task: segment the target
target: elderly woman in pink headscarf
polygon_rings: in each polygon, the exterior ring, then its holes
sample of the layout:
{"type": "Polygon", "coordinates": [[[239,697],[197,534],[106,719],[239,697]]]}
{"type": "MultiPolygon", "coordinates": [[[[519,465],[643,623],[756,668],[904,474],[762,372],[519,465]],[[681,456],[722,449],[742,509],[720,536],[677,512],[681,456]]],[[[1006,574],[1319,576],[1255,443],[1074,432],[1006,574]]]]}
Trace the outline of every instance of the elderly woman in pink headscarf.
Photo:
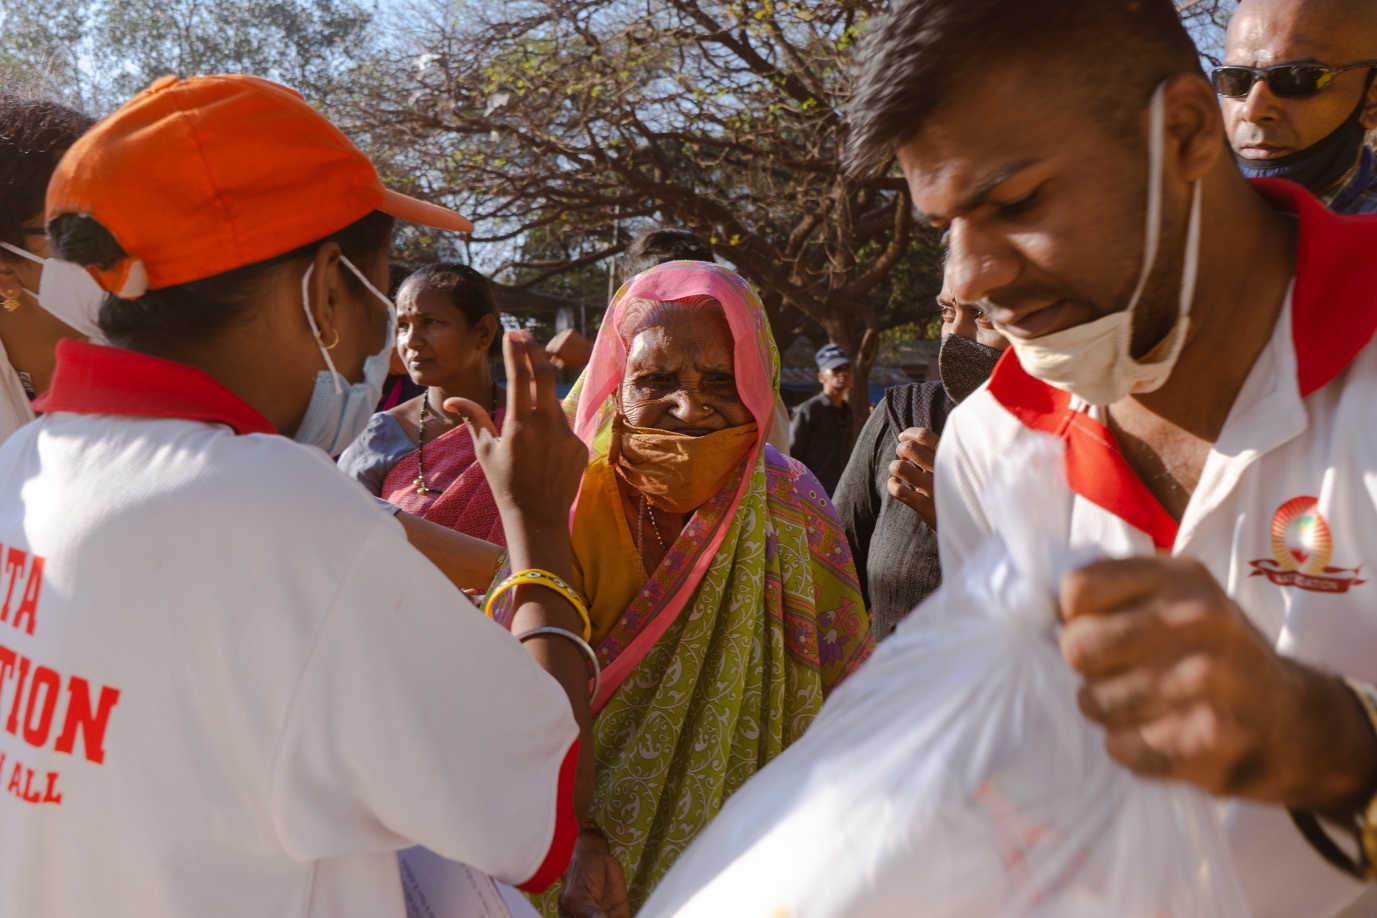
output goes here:
{"type": "MultiPolygon", "coordinates": [[[[778,355],[759,300],[739,275],[703,262],[671,262],[646,271],[625,285],[609,308],[589,366],[564,405],[592,454],[571,524],[576,588],[589,600],[594,645],[603,665],[602,688],[593,702],[597,771],[593,823],[585,828],[561,894],[566,909],[625,874],[632,911],[731,793],[805,731],[829,691],[867,658],[873,644],[848,545],[825,492],[810,472],[767,445],[779,377],[778,355]]],[[[542,903],[548,915],[556,914],[553,895],[542,903]]]]}

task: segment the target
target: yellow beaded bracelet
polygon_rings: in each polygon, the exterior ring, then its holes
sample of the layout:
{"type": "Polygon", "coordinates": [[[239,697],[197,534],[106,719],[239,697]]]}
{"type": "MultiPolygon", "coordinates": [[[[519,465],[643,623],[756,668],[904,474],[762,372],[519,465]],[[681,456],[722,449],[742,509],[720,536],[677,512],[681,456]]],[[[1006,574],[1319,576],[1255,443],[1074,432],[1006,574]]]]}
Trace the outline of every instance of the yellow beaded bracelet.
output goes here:
{"type": "Polygon", "coordinates": [[[539,569],[528,569],[515,572],[500,583],[489,593],[484,612],[490,619],[493,615],[493,605],[498,598],[508,590],[520,585],[536,585],[545,587],[563,595],[575,608],[583,622],[583,641],[590,641],[592,632],[591,619],[585,603],[563,579],[547,571],[539,569]]]}

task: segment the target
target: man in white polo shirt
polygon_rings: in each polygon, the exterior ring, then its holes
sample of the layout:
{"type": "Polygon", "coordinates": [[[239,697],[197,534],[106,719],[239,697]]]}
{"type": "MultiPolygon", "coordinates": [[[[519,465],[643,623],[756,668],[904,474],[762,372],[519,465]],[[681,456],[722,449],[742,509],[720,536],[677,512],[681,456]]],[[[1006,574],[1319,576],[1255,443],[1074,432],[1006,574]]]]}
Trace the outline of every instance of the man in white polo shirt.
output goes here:
{"type": "MultiPolygon", "coordinates": [[[[938,454],[935,478],[942,567],[953,572],[997,524],[999,508],[980,503],[992,466],[1020,440],[1044,432],[1064,439],[1074,503],[1072,541],[1116,558],[1073,573],[1062,583],[1063,653],[1086,680],[1079,699],[1084,715],[1104,725],[1109,754],[1143,775],[1188,781],[1236,799],[1229,820],[1238,866],[1258,917],[1326,918],[1352,905],[1369,889],[1329,863],[1369,880],[1377,853],[1377,747],[1370,686],[1337,678],[1377,679],[1377,531],[1377,222],[1334,217],[1297,185],[1243,180],[1229,156],[1215,95],[1169,0],[901,0],[857,52],[864,65],[852,107],[853,165],[863,172],[897,154],[917,211],[950,240],[948,278],[955,297],[981,306],[1013,343],[989,383],[954,411],[938,454]]],[[[1353,914],[1377,914],[1367,898],[1353,914]]]]}
{"type": "MultiPolygon", "coordinates": [[[[349,441],[374,407],[392,341],[392,305],[383,297],[393,216],[456,232],[472,228],[460,215],[384,190],[369,162],[343,135],[287,88],[245,76],[161,80],[103,121],[64,157],[47,195],[50,236],[61,258],[88,266],[108,292],[101,323],[114,347],[65,342],[40,417],[0,448],[0,908],[4,918],[303,916],[400,918],[404,912],[395,851],[418,844],[528,889],[543,889],[563,872],[578,833],[574,788],[584,768],[571,700],[586,712],[588,687],[573,606],[550,590],[521,587],[526,624],[560,629],[523,646],[481,614],[407,541],[401,526],[331,465],[331,448],[349,441]]],[[[587,454],[562,419],[544,358],[525,339],[506,342],[513,382],[503,442],[485,449],[518,569],[537,567],[568,577],[567,516],[587,454]]]]}

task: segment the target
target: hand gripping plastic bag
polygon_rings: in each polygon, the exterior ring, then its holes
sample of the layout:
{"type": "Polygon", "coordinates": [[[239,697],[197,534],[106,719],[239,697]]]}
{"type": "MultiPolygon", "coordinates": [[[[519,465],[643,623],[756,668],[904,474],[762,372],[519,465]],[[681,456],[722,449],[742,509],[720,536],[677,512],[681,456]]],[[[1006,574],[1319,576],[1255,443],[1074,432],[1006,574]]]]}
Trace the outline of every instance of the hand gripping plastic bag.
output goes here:
{"type": "Polygon", "coordinates": [[[1238,918],[1249,915],[1212,802],[1206,794],[1184,785],[1138,778],[1107,757],[1102,730],[1081,716],[1075,700],[1080,679],[1065,665],[1056,643],[1058,582],[1063,573],[1091,559],[1071,557],[1068,548],[1071,503],[1060,440],[1040,436],[1004,459],[983,498],[1000,530],[881,646],[870,661],[833,694],[806,735],[744,785],[668,873],[641,912],[639,918],[1078,918],[1238,918]]]}

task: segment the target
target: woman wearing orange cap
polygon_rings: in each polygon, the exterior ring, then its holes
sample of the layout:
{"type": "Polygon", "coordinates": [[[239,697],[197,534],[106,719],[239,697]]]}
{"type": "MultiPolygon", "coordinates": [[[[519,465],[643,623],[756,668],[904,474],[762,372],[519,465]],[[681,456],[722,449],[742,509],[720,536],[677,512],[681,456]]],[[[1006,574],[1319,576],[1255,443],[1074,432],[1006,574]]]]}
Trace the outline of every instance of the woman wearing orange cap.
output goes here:
{"type": "Polygon", "coordinates": [[[89,313],[98,305],[101,292],[84,272],[50,260],[50,249],[43,223],[43,199],[49,180],[61,156],[91,125],[94,120],[64,105],[0,91],[0,442],[35,416],[30,401],[49,387],[55,361],[54,349],[60,339],[81,334],[57,316],[67,314],[57,305],[79,299],[89,313]]]}
{"type": "Polygon", "coordinates": [[[459,232],[472,227],[455,213],[384,190],[367,159],[293,91],[252,77],[164,78],[93,128],[62,160],[47,194],[48,227],[58,255],[88,267],[110,294],[100,318],[112,347],[63,341],[41,419],[17,432],[0,455],[0,576],[0,714],[10,713],[0,747],[0,915],[401,917],[405,913],[394,852],[416,844],[527,889],[544,889],[565,869],[589,795],[592,745],[586,741],[590,667],[583,604],[565,584],[571,569],[566,519],[587,455],[562,418],[549,365],[527,335],[505,341],[510,385],[501,440],[485,435],[479,451],[507,527],[519,620],[516,640],[483,617],[407,540],[402,527],[333,467],[328,456],[355,437],[375,406],[391,343],[393,311],[383,294],[393,217],[459,232]]]}

